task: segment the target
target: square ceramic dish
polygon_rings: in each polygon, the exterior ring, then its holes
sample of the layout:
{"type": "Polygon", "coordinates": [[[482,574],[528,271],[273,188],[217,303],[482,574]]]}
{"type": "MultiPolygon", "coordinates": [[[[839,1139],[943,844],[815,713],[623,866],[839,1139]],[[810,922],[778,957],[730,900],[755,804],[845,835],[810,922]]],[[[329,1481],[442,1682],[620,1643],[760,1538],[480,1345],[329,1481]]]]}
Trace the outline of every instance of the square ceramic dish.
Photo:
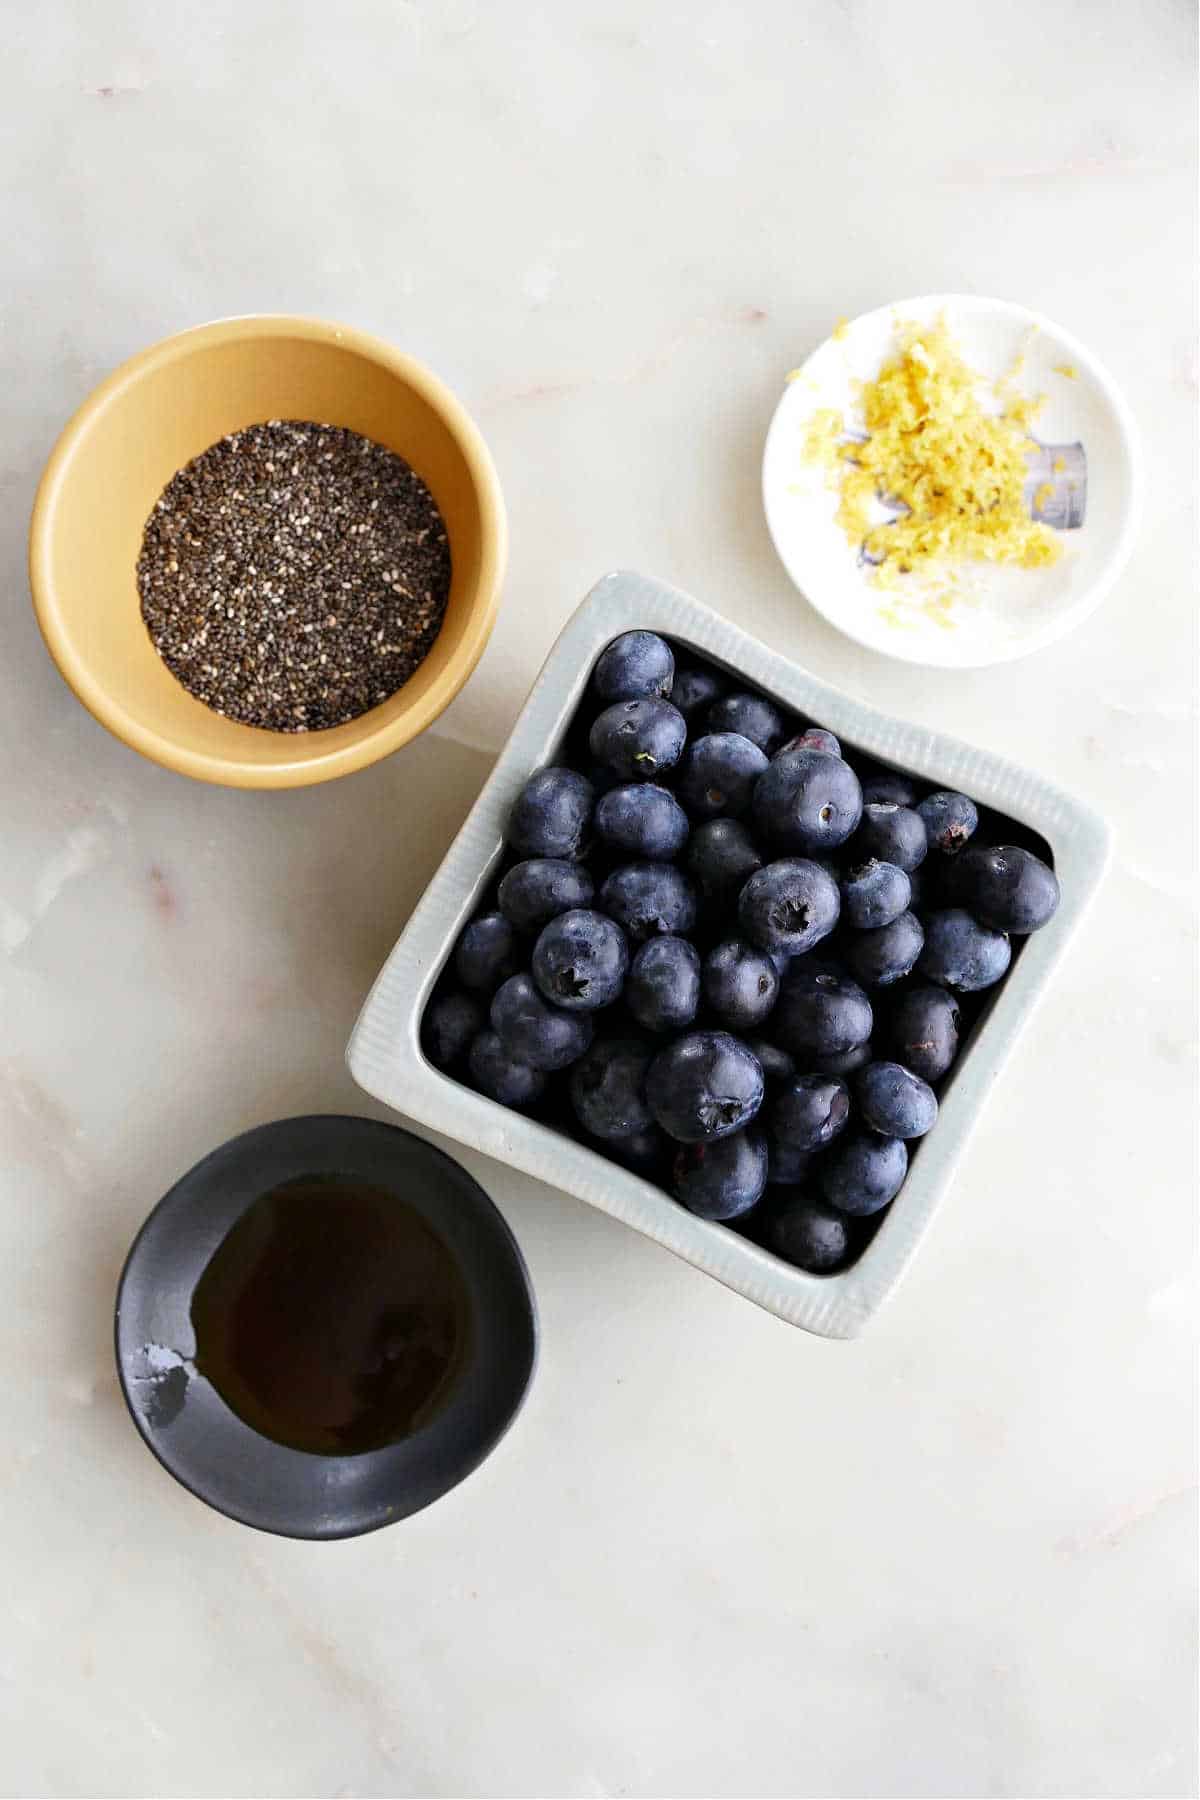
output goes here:
{"type": "Polygon", "coordinates": [[[831,1338],[856,1336],[897,1285],[942,1201],[994,1076],[1013,1047],[1103,874],[1109,855],[1109,830],[1099,818],[1040,777],[958,741],[887,717],[822,683],[677,590],[637,574],[620,572],[602,579],[575,613],[553,647],[486,786],[374,984],[351,1038],[347,1061],[358,1084],[397,1111],[618,1217],[760,1306],[797,1326],[831,1338]],[[903,1189],[858,1262],[840,1273],[820,1277],[792,1267],[733,1231],[693,1216],[660,1189],[571,1138],[484,1098],[427,1062],[419,1039],[422,1014],[437,977],[503,856],[505,825],[511,805],[530,772],[552,761],[587,686],[596,658],[611,638],[636,626],[656,630],[736,673],[801,715],[820,722],[863,753],[942,786],[959,789],[1039,832],[1050,844],[1063,892],[1053,923],[1029,939],[947,1083],[936,1128],[923,1143],[903,1189]]]}

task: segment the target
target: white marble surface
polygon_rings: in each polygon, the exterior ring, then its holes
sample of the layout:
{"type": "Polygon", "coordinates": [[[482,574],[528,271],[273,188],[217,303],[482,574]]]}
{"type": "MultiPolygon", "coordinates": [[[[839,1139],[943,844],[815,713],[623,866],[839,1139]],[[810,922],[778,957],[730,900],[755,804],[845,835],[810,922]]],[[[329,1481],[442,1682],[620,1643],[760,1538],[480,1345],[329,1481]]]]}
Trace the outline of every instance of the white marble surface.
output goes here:
{"type": "Polygon", "coordinates": [[[4,8],[1,534],[7,605],[3,663],[2,1076],[0,1789],[7,1795],[499,1795],[1178,1796],[1194,1791],[1193,1068],[1194,270],[1193,9],[1183,0],[965,8],[944,0],[667,5],[275,0],[64,0],[4,8]],[[841,1346],[796,1334],[582,1205],[468,1155],[521,1237],[543,1308],[543,1363],[525,1415],[490,1463],[440,1506],[370,1540],[317,1548],[255,1536],[206,1511],[156,1468],[123,1416],[109,1352],[113,1285],[127,1243],[154,1199],[204,1149],[247,1124],[305,1108],[363,1109],[340,1063],[358,1000],[484,775],[558,626],[596,575],[617,563],[661,573],[852,691],[1050,770],[1115,821],[1116,870],[972,1145],[958,1197],[901,1294],[865,1341],[841,1346]],[[193,787],[140,761],[94,726],[54,675],[27,609],[22,537],[38,469],[63,418],[111,365],[166,332],[218,314],[279,307],[346,317],[417,352],[455,384],[491,439],[511,506],[513,554],[500,623],[481,669],[439,729],[403,756],[334,790],[258,797],[193,787]],[[1110,364],[1140,418],[1151,486],[1145,532],[1121,588],[1079,636],[1020,667],[949,679],[886,664],[834,636],[793,594],[771,555],[756,495],[760,441],[782,377],[842,313],[935,288],[1009,295],[1062,320],[1110,364]],[[414,844],[416,784],[433,808],[414,844]]]}

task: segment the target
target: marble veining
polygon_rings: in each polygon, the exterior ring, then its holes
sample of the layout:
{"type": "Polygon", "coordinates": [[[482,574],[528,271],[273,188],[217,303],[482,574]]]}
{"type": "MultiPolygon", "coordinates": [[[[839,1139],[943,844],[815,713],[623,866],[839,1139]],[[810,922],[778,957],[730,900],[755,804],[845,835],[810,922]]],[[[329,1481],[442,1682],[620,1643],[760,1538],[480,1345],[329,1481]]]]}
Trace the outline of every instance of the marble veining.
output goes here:
{"type": "Polygon", "coordinates": [[[1174,0],[1118,14],[1080,0],[965,10],[946,1],[664,5],[260,2],[10,8],[0,140],[3,232],[0,565],[5,576],[0,887],[0,1338],[4,1624],[0,1634],[0,1792],[13,1795],[1185,1796],[1195,1793],[1194,1036],[1195,14],[1174,0]],[[505,1211],[531,1264],[545,1335],[529,1405],[494,1457],[437,1508],[361,1542],[314,1546],[260,1537],[205,1510],[163,1474],[126,1418],[111,1363],[112,1298],[124,1251],[150,1205],[198,1155],[251,1123],[309,1109],[369,1110],[341,1062],[358,1003],[470,806],[558,629],[599,574],[624,565],[670,580],[850,693],[1043,770],[1114,822],[1115,868],[973,1138],[952,1202],[872,1335],[850,1346],[796,1334],[606,1217],[473,1151],[461,1157],[505,1211]],[[496,631],[477,673],[436,729],[390,762],[330,789],[271,796],[202,789],[144,763],[93,724],[48,663],[27,605],[24,534],[38,473],[61,423],[108,368],[161,335],[221,314],[278,308],[346,318],[422,356],[463,396],[495,451],[511,514],[512,558],[496,631]],[[1126,577],[1081,633],[1024,664],[949,679],[882,662],[834,634],[796,596],[773,558],[757,493],[762,438],[783,379],[844,315],[928,290],[991,293],[1032,305],[1079,335],[1114,373],[1139,418],[1149,485],[1144,530],[1126,577]]]}

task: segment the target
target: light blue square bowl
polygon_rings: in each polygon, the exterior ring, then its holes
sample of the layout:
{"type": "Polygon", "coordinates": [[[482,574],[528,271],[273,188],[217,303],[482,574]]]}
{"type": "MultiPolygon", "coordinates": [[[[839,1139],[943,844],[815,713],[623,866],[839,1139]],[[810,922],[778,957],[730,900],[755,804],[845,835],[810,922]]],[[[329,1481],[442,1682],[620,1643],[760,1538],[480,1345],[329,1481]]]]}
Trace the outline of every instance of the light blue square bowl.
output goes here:
{"type": "Polygon", "coordinates": [[[952,738],[889,717],[833,689],[676,589],[635,573],[616,572],[595,585],[559,636],[479,798],[382,969],[360,1014],[347,1051],[350,1070],[363,1089],[402,1115],[580,1198],[638,1230],[758,1305],[793,1324],[828,1338],[858,1335],[901,1280],[938,1208],[948,1198],[956,1167],[998,1071],[1016,1043],[1103,876],[1110,853],[1110,830],[1098,816],[1040,776],[952,738]],[[726,1227],[695,1218],[659,1188],[566,1136],[494,1103],[431,1066],[420,1047],[420,1020],[437,977],[503,856],[505,824],[513,801],[531,771],[552,761],[585,690],[596,658],[613,636],[636,627],[659,631],[739,675],[800,714],[822,723],[860,751],[939,786],[959,789],[1039,832],[1051,846],[1062,889],[1061,905],[1052,923],[1028,941],[988,1014],[970,1040],[944,1093],[937,1125],[921,1146],[904,1187],[858,1262],[840,1273],[820,1277],[792,1267],[726,1227]]]}

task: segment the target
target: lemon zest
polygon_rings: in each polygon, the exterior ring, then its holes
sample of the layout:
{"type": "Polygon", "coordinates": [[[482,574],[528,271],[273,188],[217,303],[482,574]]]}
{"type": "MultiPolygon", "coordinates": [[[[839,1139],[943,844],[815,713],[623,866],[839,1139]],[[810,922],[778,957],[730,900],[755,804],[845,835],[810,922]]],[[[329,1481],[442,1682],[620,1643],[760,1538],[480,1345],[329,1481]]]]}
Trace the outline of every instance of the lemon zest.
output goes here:
{"type": "Polygon", "coordinates": [[[943,320],[930,325],[898,321],[895,347],[874,379],[855,384],[866,441],[848,435],[844,415],[835,408],[819,408],[809,421],[804,442],[805,459],[823,465],[840,496],[836,517],[849,540],[877,565],[871,577],[879,587],[897,587],[908,572],[939,569],[953,586],[952,565],[984,561],[1036,569],[1056,561],[1061,549],[1051,529],[1030,519],[1025,498],[1030,428],[1043,400],[1011,391],[1011,382],[1024,357],[992,388],[1001,410],[989,411],[980,399],[980,378],[966,365],[943,320]],[[880,523],[880,501],[906,508],[893,522],[880,523]]]}

